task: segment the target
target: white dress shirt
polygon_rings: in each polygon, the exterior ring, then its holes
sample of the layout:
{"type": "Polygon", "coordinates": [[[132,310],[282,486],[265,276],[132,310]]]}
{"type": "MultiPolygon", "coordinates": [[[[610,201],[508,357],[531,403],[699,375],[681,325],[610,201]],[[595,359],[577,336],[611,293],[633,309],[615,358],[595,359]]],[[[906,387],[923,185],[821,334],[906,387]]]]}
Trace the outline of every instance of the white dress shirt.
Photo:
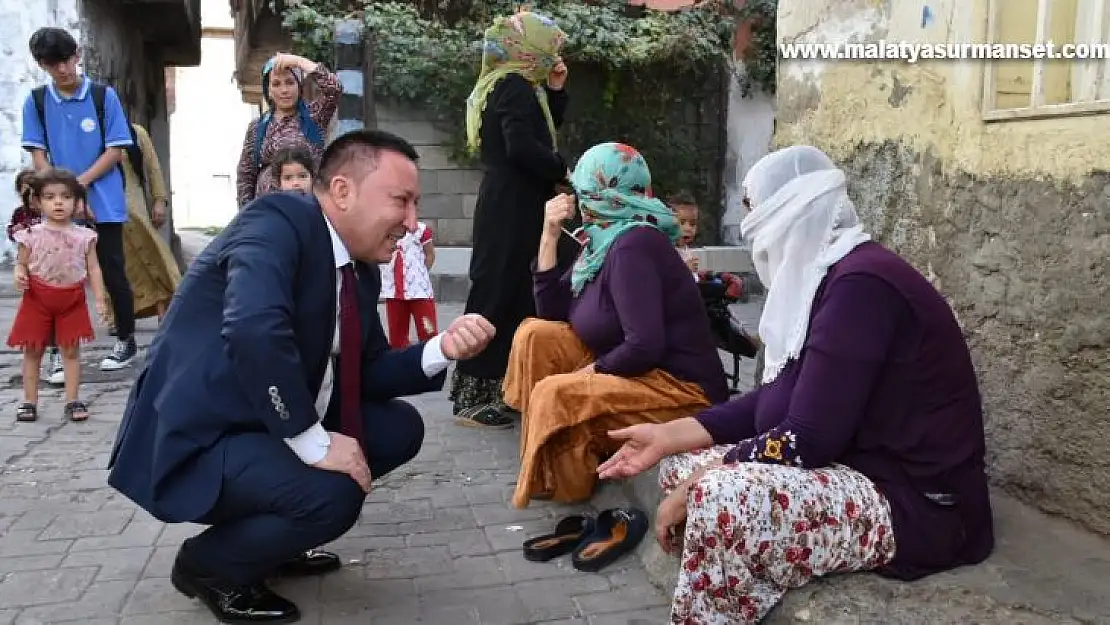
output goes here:
{"type": "MultiPolygon", "coordinates": [[[[317,423],[295,437],[284,440],[299,458],[307,464],[316,464],[324,458],[330,446],[330,436],[324,429],[321,423],[332,397],[335,385],[334,367],[340,344],[339,317],[340,291],[342,283],[341,268],[353,262],[349,252],[325,216],[331,238],[336,270],[337,303],[331,355],[327,363],[323,380],[315,405],[318,418],[317,423]]],[[[430,378],[440,373],[448,367],[449,361],[443,354],[440,344],[442,333],[429,340],[423,350],[421,363],[424,374],[430,378]]]]}

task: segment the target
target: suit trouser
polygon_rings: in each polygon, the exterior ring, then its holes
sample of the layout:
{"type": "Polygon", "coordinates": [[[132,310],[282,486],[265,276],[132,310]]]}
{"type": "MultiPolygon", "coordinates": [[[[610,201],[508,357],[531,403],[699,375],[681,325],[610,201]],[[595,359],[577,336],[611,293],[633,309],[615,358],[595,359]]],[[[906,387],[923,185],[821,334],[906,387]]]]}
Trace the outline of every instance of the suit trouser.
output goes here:
{"type": "MultiPolygon", "coordinates": [[[[208,453],[222,453],[225,459],[222,490],[213,509],[198,522],[211,526],[186,544],[182,555],[191,567],[202,573],[236,584],[251,584],[262,580],[280,564],[304,552],[339,538],[356,524],[366,495],[348,475],[306,466],[283,441],[264,431],[229,435],[208,453]]],[[[363,446],[375,481],[415,457],[423,443],[424,427],[421,416],[413,406],[400,400],[363,403],[365,441],[363,446]]],[[[324,427],[330,431],[339,429],[326,422],[324,427]]]]}

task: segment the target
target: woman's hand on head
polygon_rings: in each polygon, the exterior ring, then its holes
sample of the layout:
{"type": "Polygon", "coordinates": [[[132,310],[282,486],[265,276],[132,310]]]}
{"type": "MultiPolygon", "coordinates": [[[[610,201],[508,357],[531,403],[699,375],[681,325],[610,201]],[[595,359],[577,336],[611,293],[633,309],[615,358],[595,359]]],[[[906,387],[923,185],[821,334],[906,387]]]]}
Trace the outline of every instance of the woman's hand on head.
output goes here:
{"type": "Polygon", "coordinates": [[[551,236],[558,237],[563,227],[563,223],[573,219],[576,213],[576,201],[575,196],[568,194],[560,194],[547,201],[545,208],[545,234],[551,236]]]}
{"type": "Polygon", "coordinates": [[[286,53],[279,53],[275,56],[273,70],[279,73],[283,70],[291,70],[295,68],[301,69],[307,73],[316,67],[316,63],[297,55],[286,53]]]}
{"type": "Polygon", "coordinates": [[[598,476],[603,479],[630,478],[652,468],[665,456],[669,454],[665,441],[665,432],[661,424],[639,424],[622,429],[608,432],[609,437],[616,440],[624,441],[622,447],[611,457],[598,467],[598,476]]]}

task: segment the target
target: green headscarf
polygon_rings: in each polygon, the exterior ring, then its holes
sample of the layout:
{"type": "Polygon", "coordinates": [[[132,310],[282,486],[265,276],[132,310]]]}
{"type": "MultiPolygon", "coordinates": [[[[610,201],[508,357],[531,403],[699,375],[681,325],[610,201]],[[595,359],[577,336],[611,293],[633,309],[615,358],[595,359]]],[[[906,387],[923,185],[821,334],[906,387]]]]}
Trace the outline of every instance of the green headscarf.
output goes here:
{"type": "Polygon", "coordinates": [[[467,114],[466,123],[468,146],[472,152],[476,152],[480,143],[480,129],[487,98],[499,81],[511,73],[519,74],[536,86],[536,95],[546,120],[554,144],[556,137],[555,123],[551,114],[543,84],[557,63],[559,52],[565,40],[565,34],[551,18],[538,13],[521,12],[511,16],[497,18],[495,22],[485,33],[481,71],[467,102],[467,114]]]}
{"type": "Polygon", "coordinates": [[[572,292],[576,297],[586,284],[596,277],[613,242],[622,234],[635,227],[653,227],[661,231],[674,243],[681,236],[677,217],[663,202],[653,197],[650,172],[645,160],[637,150],[624,144],[610,142],[594,146],[584,153],[576,165],[571,181],[576,192],[588,241],[574,265],[571,277],[572,292]]]}

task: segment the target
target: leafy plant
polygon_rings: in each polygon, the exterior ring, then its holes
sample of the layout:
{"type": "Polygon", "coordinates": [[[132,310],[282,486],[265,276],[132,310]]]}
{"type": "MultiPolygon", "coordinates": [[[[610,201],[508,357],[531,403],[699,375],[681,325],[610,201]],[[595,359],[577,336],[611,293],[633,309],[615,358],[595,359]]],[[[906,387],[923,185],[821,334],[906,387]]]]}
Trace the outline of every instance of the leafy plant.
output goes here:
{"type": "MultiPolygon", "coordinates": [[[[619,140],[637,146],[654,166],[653,177],[663,193],[682,187],[698,195],[710,216],[719,213],[725,68],[734,68],[746,95],[754,88],[773,93],[775,77],[775,0],[748,0],[737,8],[728,0],[712,0],[672,13],[630,7],[627,0],[538,0],[528,5],[553,17],[568,35],[563,55],[570,69],[573,98],[560,141],[571,155],[601,140],[619,140]],[[737,24],[752,20],[752,42],[739,65],[733,63],[733,39],[737,24]]],[[[419,0],[386,2],[365,0],[270,0],[293,39],[295,51],[310,58],[331,59],[333,29],[338,19],[361,18],[372,37],[376,99],[418,107],[440,116],[451,138],[454,157],[466,162],[462,114],[480,65],[480,49],[484,30],[496,16],[513,13],[522,3],[505,0],[419,0]]],[[[715,225],[708,222],[702,229],[707,238],[716,241],[715,225]]]]}

